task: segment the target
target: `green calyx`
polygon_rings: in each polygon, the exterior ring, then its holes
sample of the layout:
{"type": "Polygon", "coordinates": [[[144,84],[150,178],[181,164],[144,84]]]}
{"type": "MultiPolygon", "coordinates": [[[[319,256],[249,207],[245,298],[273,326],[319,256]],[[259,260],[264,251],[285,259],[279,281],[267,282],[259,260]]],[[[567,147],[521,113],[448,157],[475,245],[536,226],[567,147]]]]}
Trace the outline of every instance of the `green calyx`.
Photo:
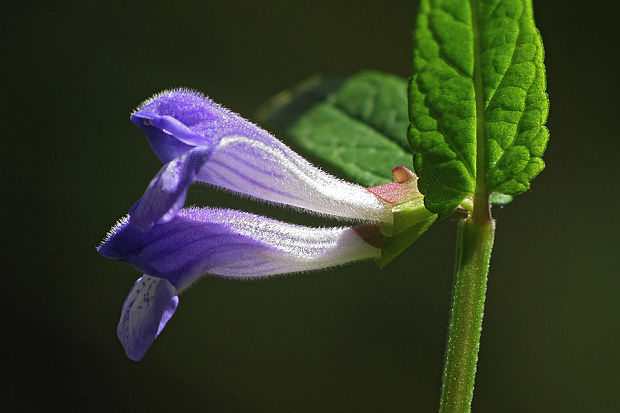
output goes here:
{"type": "Polygon", "coordinates": [[[403,166],[395,168],[392,173],[395,182],[385,184],[367,189],[392,207],[393,222],[370,225],[357,226],[358,232],[363,239],[382,250],[379,260],[379,264],[382,268],[399,255],[428,229],[438,216],[429,211],[424,204],[424,197],[417,189],[417,177],[409,170],[403,166]]]}
{"type": "Polygon", "coordinates": [[[425,208],[423,197],[422,194],[395,206],[393,209],[394,224],[381,224],[381,231],[388,237],[388,241],[382,249],[379,265],[383,268],[423,234],[433,223],[437,219],[437,215],[432,213],[425,208]]]}

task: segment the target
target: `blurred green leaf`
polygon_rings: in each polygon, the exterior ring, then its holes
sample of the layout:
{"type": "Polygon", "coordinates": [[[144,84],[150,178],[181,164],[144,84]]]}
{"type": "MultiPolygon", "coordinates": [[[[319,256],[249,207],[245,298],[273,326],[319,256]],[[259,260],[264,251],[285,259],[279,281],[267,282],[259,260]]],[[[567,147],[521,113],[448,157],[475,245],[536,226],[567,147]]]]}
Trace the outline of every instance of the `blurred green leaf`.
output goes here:
{"type": "Polygon", "coordinates": [[[468,2],[457,0],[422,0],[414,33],[413,72],[409,96],[409,113],[410,117],[409,140],[414,153],[414,165],[427,208],[444,216],[451,214],[460,202],[477,190],[515,195],[528,189],[531,181],[544,167],[542,156],[548,140],[548,131],[545,126],[548,110],[542,41],[534,23],[531,0],[475,0],[468,2]]]}
{"type": "Polygon", "coordinates": [[[365,186],[375,186],[392,180],[391,170],[397,166],[412,167],[412,159],[407,141],[406,133],[408,125],[406,81],[396,76],[377,72],[362,72],[353,76],[333,78],[312,77],[291,90],[283,92],[273,98],[260,109],[258,116],[267,129],[276,133],[278,137],[310,160],[331,167],[336,174],[365,186]]]}
{"type": "Polygon", "coordinates": [[[495,192],[494,192],[489,195],[490,204],[495,205],[505,205],[513,201],[513,196],[495,192]]]}

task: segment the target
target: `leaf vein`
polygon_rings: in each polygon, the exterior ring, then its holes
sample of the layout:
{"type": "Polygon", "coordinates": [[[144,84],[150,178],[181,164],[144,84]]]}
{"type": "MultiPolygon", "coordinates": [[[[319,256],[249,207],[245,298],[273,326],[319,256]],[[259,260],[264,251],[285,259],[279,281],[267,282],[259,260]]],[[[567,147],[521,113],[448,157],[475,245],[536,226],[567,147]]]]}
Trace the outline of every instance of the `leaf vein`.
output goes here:
{"type": "MultiPolygon", "coordinates": [[[[424,105],[428,108],[428,115],[436,121],[437,127],[437,131],[443,136],[445,143],[447,143],[450,148],[454,153],[458,159],[465,167],[467,171],[470,178],[474,180],[475,175],[466,161],[464,156],[455,144],[451,137],[445,131],[442,127],[439,118],[434,115],[432,110],[430,109],[428,105],[424,105]]],[[[426,94],[422,92],[416,83],[417,91],[426,99],[426,94]]]]}
{"type": "MultiPolygon", "coordinates": [[[[497,87],[493,91],[491,95],[488,100],[488,102],[484,109],[486,113],[486,109],[493,103],[496,96],[496,92],[504,86],[504,82],[506,78],[506,74],[510,68],[514,66],[514,61],[516,54],[518,46],[518,39],[521,33],[521,28],[519,24],[517,27],[518,33],[517,31],[516,41],[513,48],[510,62],[501,76],[500,80],[497,87]]],[[[517,20],[523,16],[521,15],[517,20]]]]}
{"type": "Polygon", "coordinates": [[[430,26],[427,26],[433,40],[438,44],[438,48],[439,60],[454,71],[456,72],[456,74],[467,79],[471,79],[473,77],[464,72],[444,54],[442,43],[438,38],[434,29],[430,26]]]}

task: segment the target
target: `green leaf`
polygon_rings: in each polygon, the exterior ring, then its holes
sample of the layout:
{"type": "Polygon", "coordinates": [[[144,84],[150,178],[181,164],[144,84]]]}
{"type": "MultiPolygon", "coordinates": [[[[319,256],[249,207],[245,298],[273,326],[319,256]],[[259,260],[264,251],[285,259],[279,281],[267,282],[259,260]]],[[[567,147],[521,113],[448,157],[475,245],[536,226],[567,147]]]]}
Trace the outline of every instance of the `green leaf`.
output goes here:
{"type": "Polygon", "coordinates": [[[273,98],[259,110],[259,120],[282,140],[313,162],[329,166],[332,172],[367,187],[382,184],[392,180],[391,170],[400,165],[411,168],[412,160],[407,139],[408,118],[407,107],[407,85],[405,80],[392,75],[375,72],[363,72],[349,77],[328,78],[316,77],[311,78],[289,91],[283,92],[273,98]]]}
{"type": "Polygon", "coordinates": [[[531,0],[422,0],[414,33],[413,74],[409,92],[409,113],[410,117],[409,140],[414,153],[414,165],[427,208],[444,216],[451,214],[462,200],[476,192],[486,195],[493,192],[514,196],[527,190],[531,180],[545,167],[542,158],[548,139],[548,131],[544,125],[548,115],[548,101],[543,61],[544,53],[540,36],[534,24],[531,0]]]}

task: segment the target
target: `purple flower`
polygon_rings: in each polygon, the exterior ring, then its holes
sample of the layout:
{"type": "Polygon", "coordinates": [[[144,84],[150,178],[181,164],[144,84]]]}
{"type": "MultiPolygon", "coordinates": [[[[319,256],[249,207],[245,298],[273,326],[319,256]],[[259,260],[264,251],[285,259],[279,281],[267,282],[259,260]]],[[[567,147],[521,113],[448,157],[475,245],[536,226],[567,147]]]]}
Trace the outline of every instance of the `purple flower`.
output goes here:
{"type": "Polygon", "coordinates": [[[213,185],[263,200],[297,207],[323,214],[352,219],[391,222],[392,218],[391,208],[361,186],[346,182],[322,171],[308,162],[266,131],[199,94],[192,91],[182,89],[163,92],[148,100],[133,113],[131,120],[144,131],[156,155],[166,164],[151,182],[142,199],[131,209],[131,224],[144,228],[156,222],[164,222],[174,216],[175,212],[183,206],[188,186],[197,181],[213,185]]]}
{"type": "Polygon", "coordinates": [[[124,304],[117,334],[129,358],[140,360],[176,310],[179,301],[178,294],[206,273],[229,277],[249,278],[320,269],[363,259],[379,257],[382,251],[373,244],[382,237],[377,224],[363,227],[313,228],[289,224],[243,212],[219,209],[183,208],[188,188],[193,182],[202,182],[267,201],[289,205],[322,214],[373,223],[392,223],[392,205],[362,187],[336,178],[315,167],[267,132],[197,93],[186,90],[174,90],[160,93],[146,102],[131,116],[131,120],[144,131],[153,150],[165,164],[149,184],[143,196],[132,207],[129,214],[112,229],[98,250],[104,256],[129,263],[144,274],[135,284],[124,304]]]}

